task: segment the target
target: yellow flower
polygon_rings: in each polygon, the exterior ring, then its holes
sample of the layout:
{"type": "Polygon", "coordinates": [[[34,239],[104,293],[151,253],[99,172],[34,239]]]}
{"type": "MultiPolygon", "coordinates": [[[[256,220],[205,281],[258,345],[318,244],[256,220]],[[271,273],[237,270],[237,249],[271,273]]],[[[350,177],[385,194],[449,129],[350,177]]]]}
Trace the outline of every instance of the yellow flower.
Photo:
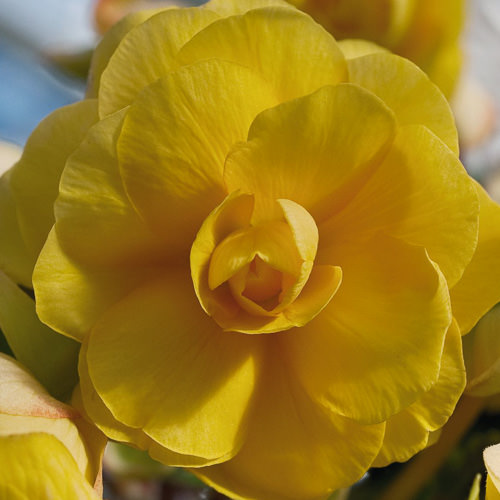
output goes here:
{"type": "Polygon", "coordinates": [[[398,54],[410,59],[422,68],[447,96],[451,94],[456,84],[462,60],[459,40],[464,18],[465,4],[464,0],[442,0],[438,2],[429,0],[291,0],[292,3],[310,14],[338,39],[355,38],[370,40],[398,54]]]}
{"type": "Polygon", "coordinates": [[[100,479],[100,464],[105,441],[101,433],[92,426],[84,421],[74,409],[52,398],[43,388],[21,365],[11,358],[0,352],[0,464],[0,499],[34,499],[47,500],[69,498],[95,500],[102,497],[102,483],[100,479]]]}
{"type": "Polygon", "coordinates": [[[444,425],[466,383],[460,339],[499,298],[500,208],[468,177],[458,159],[457,133],[447,101],[421,70],[406,60],[383,51],[362,56],[360,45],[337,41],[307,16],[281,2],[212,0],[205,7],[133,14],[114,27],[95,52],[87,100],[53,113],[36,129],[8,180],[28,257],[22,266],[26,281],[36,261],[33,279],[39,316],[52,328],[81,342],[79,366],[82,402],[87,413],[110,438],[135,444],[166,464],[191,467],[206,481],[234,498],[301,500],[323,498],[333,490],[354,483],[370,466],[405,460],[427,445],[429,434],[444,425]]]}

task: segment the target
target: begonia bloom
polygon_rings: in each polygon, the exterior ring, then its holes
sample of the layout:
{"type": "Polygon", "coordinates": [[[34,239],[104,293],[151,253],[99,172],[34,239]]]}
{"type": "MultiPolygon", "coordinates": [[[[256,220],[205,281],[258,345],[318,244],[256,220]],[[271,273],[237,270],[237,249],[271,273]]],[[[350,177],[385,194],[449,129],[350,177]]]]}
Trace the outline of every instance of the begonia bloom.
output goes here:
{"type": "Polygon", "coordinates": [[[458,142],[452,114],[442,93],[415,64],[384,51],[365,55],[350,44],[339,44],[311,18],[281,1],[212,1],[201,8],[171,9],[158,13],[135,14],[111,30],[96,52],[87,99],[50,115],[33,134],[19,163],[10,171],[9,184],[15,202],[20,231],[32,260],[26,262],[26,274],[37,258],[33,276],[38,314],[50,327],[82,343],[79,364],[81,401],[88,415],[111,439],[132,443],[166,464],[190,467],[209,484],[237,499],[316,499],[355,482],[371,466],[406,460],[427,445],[430,433],[445,425],[466,383],[460,339],[500,298],[498,260],[500,245],[500,208],[471,180],[458,159],[458,142]]]}
{"type": "Polygon", "coordinates": [[[0,464],[0,497],[7,499],[30,499],[51,500],[57,498],[76,498],[84,500],[96,500],[102,497],[102,486],[100,466],[105,440],[101,433],[86,422],[75,409],[52,398],[36,380],[20,364],[10,357],[0,353],[0,464]]]}

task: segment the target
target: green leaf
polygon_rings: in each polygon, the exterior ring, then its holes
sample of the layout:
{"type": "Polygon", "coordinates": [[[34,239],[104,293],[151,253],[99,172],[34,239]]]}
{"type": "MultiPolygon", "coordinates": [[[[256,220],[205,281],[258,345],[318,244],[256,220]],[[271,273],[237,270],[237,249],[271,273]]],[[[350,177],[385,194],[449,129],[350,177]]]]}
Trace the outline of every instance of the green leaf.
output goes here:
{"type": "Polygon", "coordinates": [[[0,327],[14,355],[45,387],[56,399],[65,399],[69,396],[78,379],[77,370],[78,353],[80,345],[76,342],[55,332],[41,322],[36,315],[34,300],[21,290],[4,272],[0,271],[0,327]]]}

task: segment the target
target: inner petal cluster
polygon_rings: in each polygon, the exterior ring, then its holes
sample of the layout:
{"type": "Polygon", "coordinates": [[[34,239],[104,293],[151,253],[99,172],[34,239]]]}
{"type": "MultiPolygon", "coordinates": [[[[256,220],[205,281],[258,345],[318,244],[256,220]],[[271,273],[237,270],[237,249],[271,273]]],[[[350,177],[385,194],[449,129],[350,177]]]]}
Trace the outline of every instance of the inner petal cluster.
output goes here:
{"type": "Polygon", "coordinates": [[[275,200],[279,208],[270,220],[253,220],[254,199],[252,195],[232,193],[206,219],[195,240],[191,254],[191,269],[196,292],[203,308],[223,329],[249,333],[270,333],[284,330],[307,323],[330,301],[341,282],[341,269],[334,266],[316,266],[314,262],[318,244],[318,232],[314,219],[303,207],[290,200],[275,200]]]}

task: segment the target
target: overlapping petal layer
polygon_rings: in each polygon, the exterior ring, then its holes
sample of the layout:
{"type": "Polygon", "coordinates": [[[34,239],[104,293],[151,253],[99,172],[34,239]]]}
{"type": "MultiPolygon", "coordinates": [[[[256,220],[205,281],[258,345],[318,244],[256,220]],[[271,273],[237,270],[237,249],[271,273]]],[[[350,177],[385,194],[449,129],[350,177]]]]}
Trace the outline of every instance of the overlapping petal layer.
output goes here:
{"type": "Polygon", "coordinates": [[[143,429],[145,433],[174,452],[206,458],[228,458],[238,450],[244,437],[245,424],[260,365],[260,344],[250,337],[235,333],[228,336],[198,308],[187,268],[169,270],[153,282],[140,288],[109,310],[94,327],[90,336],[87,355],[90,378],[107,407],[122,422],[130,426],[143,429]],[[133,340],[140,330],[142,339],[140,347],[133,340]],[[110,357],[118,350],[122,354],[111,364],[110,357]],[[116,384],[117,376],[122,381],[116,384]]]}
{"type": "Polygon", "coordinates": [[[231,497],[241,499],[272,498],[278,500],[304,500],[326,498],[331,491],[351,484],[362,475],[373,459],[379,448],[383,437],[385,424],[364,426],[323,409],[310,399],[297,382],[294,372],[288,365],[282,351],[281,336],[290,334],[279,334],[275,336],[266,336],[267,357],[261,385],[245,443],[240,452],[231,460],[223,464],[193,471],[207,482],[231,497]]]}
{"type": "Polygon", "coordinates": [[[438,377],[445,333],[451,321],[451,310],[445,280],[428,257],[425,250],[379,233],[362,245],[341,247],[330,257],[344,270],[341,288],[319,317],[299,330],[290,333],[283,343],[296,374],[312,398],[320,404],[345,416],[367,424],[382,422],[412,403],[435,383],[438,377]]]}

